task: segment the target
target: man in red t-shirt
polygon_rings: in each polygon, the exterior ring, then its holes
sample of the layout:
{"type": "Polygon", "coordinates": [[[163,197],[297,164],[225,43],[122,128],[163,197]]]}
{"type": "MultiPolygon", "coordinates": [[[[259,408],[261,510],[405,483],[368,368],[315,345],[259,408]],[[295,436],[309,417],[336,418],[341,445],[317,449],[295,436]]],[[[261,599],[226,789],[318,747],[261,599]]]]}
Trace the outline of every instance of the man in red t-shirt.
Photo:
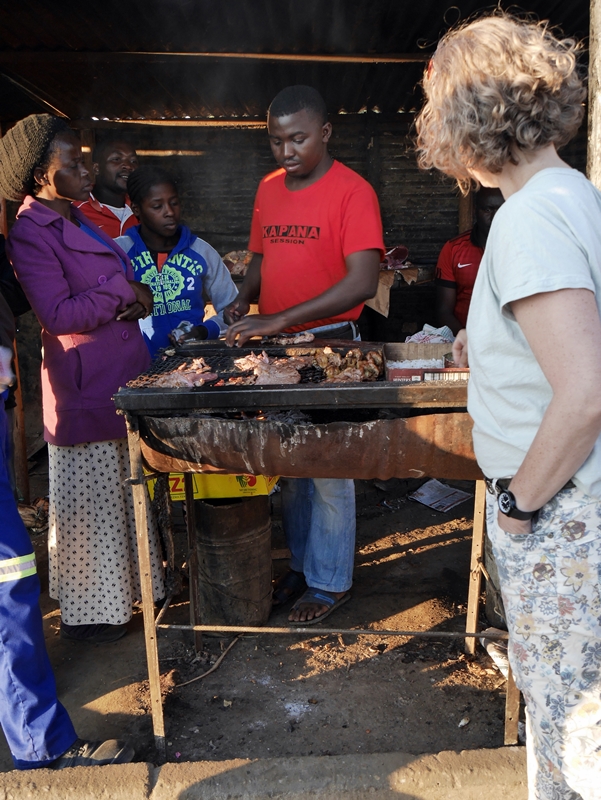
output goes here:
{"type": "Polygon", "coordinates": [[[475,196],[476,222],[473,228],[449,241],[444,245],[439,255],[436,272],[436,286],[437,324],[441,326],[446,325],[456,334],[465,326],[474,285],[490,228],[496,212],[504,201],[501,192],[495,188],[482,187],[475,196]]]}
{"type": "Polygon", "coordinates": [[[93,170],[95,177],[95,185],[89,199],[76,205],[86,216],[112,238],[116,238],[122,235],[131,227],[138,224],[129,203],[126,192],[127,178],[138,166],[138,159],[134,146],[120,138],[112,137],[101,142],[93,150],[93,170]]]}
{"type": "MultiPolygon", "coordinates": [[[[244,344],[251,336],[309,330],[334,338],[354,338],[356,322],[365,300],[375,296],[384,249],[379,206],[374,190],[362,177],[332,158],[327,149],[332,130],[323,99],[314,88],[294,85],[277,94],[268,111],[268,132],[272,151],[280,169],[262,179],[255,200],[249,248],[254,254],[237,300],[228,310],[234,321],[225,337],[229,344],[244,344]],[[247,316],[251,302],[259,297],[259,314],[247,316]]],[[[275,585],[274,605],[282,603],[307,583],[308,588],[289,614],[289,620],[307,624],[321,619],[350,597],[354,556],[355,520],[355,501],[353,481],[326,479],[291,479],[282,482],[282,514],[287,541],[292,554],[289,572],[275,585]]]]}

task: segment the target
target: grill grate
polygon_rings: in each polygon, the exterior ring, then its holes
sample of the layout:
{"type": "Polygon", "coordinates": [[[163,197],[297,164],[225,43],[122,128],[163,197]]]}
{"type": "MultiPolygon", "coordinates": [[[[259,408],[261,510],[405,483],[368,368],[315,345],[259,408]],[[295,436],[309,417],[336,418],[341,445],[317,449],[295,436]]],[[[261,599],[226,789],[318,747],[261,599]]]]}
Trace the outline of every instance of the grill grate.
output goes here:
{"type": "MultiPolygon", "coordinates": [[[[127,384],[128,388],[135,389],[153,388],[156,380],[160,376],[175,371],[182,365],[190,365],[198,354],[190,355],[184,355],[179,351],[173,355],[163,355],[150,366],[149,370],[127,384]]],[[[253,370],[241,371],[235,366],[234,361],[246,353],[239,350],[230,353],[203,353],[202,357],[210,370],[218,375],[220,380],[226,380],[231,377],[238,377],[251,375],[253,370]]],[[[318,384],[323,382],[326,377],[324,370],[315,365],[302,367],[298,370],[301,378],[300,384],[318,384]]],[[[287,357],[314,354],[315,348],[296,347],[292,350],[281,347],[279,348],[265,348],[265,352],[272,357],[283,358],[287,357]]],[[[331,348],[343,356],[348,352],[350,348],[331,348]]],[[[384,379],[382,374],[378,379],[380,381],[384,379]]],[[[210,389],[211,384],[207,384],[205,388],[210,389]]],[[[253,384],[248,384],[251,389],[253,384]]]]}

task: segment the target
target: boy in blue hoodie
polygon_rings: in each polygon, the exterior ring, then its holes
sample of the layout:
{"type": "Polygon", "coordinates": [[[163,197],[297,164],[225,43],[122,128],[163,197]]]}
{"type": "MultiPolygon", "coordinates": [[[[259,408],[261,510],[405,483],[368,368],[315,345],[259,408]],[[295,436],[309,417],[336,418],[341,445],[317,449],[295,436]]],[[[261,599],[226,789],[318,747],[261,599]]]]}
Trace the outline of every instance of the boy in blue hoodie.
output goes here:
{"type": "Polygon", "coordinates": [[[181,207],[176,184],[171,176],[160,168],[148,166],[139,168],[128,178],[127,189],[133,210],[140,224],[115,240],[130,257],[136,280],[146,284],[152,289],[154,297],[153,314],[139,323],[153,359],[159,349],[170,345],[170,333],[182,323],[190,323],[193,327],[185,336],[189,339],[217,339],[227,328],[222,312],[237,296],[237,290],[229,273],[215,249],[191,232],[187,226],[180,224],[181,207]],[[205,321],[205,297],[209,298],[218,314],[205,321]]]}

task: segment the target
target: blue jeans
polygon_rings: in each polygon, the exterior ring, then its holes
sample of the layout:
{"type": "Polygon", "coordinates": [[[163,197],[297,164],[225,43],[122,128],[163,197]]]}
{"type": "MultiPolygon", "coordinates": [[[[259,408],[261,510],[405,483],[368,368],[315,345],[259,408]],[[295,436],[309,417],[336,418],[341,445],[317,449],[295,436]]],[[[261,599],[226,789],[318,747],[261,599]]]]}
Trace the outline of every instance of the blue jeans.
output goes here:
{"type": "Polygon", "coordinates": [[[356,526],[354,481],[346,479],[332,479],[286,478],[281,480],[282,517],[284,530],[288,546],[292,554],[290,568],[303,573],[309,587],[332,592],[345,592],[352,586],[356,526]]]}

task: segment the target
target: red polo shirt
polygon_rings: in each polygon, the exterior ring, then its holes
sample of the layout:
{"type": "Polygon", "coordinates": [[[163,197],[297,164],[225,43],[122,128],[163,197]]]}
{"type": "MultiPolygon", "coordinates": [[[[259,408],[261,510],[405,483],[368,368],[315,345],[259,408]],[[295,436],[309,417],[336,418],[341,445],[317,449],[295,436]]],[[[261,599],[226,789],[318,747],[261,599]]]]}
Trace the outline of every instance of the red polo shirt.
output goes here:
{"type": "MultiPolygon", "coordinates": [[[[112,238],[116,238],[122,235],[130,228],[139,223],[133,212],[122,222],[114,213],[111,208],[101,203],[90,193],[90,198],[76,205],[88,219],[92,221],[108,235],[112,238]]],[[[126,205],[129,209],[129,199],[126,197],[126,205]]]]}

